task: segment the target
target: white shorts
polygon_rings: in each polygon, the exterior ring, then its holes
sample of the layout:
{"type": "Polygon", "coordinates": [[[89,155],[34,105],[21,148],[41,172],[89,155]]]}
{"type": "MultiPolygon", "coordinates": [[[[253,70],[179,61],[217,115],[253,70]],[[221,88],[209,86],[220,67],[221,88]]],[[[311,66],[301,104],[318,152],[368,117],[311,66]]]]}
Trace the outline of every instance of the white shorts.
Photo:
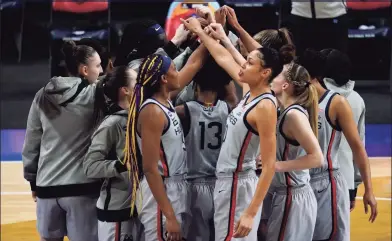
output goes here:
{"type": "Polygon", "coordinates": [[[231,238],[233,237],[235,225],[252,200],[256,190],[258,179],[254,171],[249,171],[247,172],[224,175],[219,174],[216,183],[214,193],[214,204],[215,210],[214,214],[215,236],[215,241],[239,240],[244,241],[253,241],[257,240],[257,232],[261,215],[261,207],[254,219],[253,228],[247,237],[241,238],[231,238]]]}
{"type": "Polygon", "coordinates": [[[144,234],[142,226],[138,218],[134,217],[129,220],[121,222],[106,222],[98,221],[98,237],[99,241],[115,241],[113,240],[120,241],[144,241],[144,234]]]}
{"type": "MultiPolygon", "coordinates": [[[[160,209],[148,185],[146,178],[143,179],[140,184],[137,196],[136,205],[138,212],[138,216],[141,222],[144,226],[145,241],[151,241],[160,240],[158,241],[166,240],[166,234],[165,223],[166,219],[160,209]]],[[[166,189],[166,193],[173,208],[178,222],[180,223],[182,231],[182,237],[186,237],[191,216],[189,211],[188,188],[183,176],[179,177],[175,177],[165,178],[164,182],[166,189]]]]}

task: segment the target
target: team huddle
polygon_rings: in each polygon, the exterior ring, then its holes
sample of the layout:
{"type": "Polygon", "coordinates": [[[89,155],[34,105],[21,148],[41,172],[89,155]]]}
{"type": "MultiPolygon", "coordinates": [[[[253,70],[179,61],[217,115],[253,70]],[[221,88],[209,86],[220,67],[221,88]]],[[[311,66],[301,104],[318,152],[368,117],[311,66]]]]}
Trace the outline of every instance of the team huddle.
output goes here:
{"type": "Polygon", "coordinates": [[[350,207],[352,200],[348,185],[339,167],[339,151],[341,138],[346,138],[365,189],[363,200],[366,213],[371,209],[369,221],[373,222],[377,216],[377,204],[373,194],[369,161],[349,104],[345,98],[332,90],[325,88],[326,66],[331,56],[346,56],[337,50],[329,49],[318,51],[308,49],[298,57],[287,29],[264,30],[253,38],[240,25],[233,9],[225,6],[213,13],[206,7],[197,8],[198,18],[183,19],[172,40],[159,45],[163,32],[158,24],[147,21],[136,28],[144,37],[137,40],[138,49],[126,47],[127,37],[137,38],[125,32],[122,39],[123,49],[106,64],[99,49],[88,41],[78,43],[66,42],[63,48],[68,76],[55,77],[35,95],[29,114],[23,151],[24,176],[30,183],[33,196],[37,203],[37,228],[42,240],[63,240],[65,235],[72,241],[151,241],[155,240],[222,241],[234,240],[301,241],[350,241],[350,207]],[[187,41],[188,46],[178,54],[179,46],[187,41]],[[226,31],[226,25],[230,25],[236,34],[226,31]]]}

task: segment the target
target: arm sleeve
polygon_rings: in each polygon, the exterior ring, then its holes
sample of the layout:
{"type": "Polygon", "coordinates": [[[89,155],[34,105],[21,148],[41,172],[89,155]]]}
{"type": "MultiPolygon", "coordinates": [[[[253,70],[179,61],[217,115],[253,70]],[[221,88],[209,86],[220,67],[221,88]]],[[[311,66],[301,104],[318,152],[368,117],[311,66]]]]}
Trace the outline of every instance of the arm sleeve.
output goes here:
{"type": "Polygon", "coordinates": [[[163,50],[164,48],[164,50],[171,59],[173,59],[177,57],[180,51],[178,47],[171,41],[170,41],[164,46],[163,50]]]}
{"type": "Polygon", "coordinates": [[[88,178],[96,178],[94,179],[117,177],[123,170],[119,167],[123,166],[119,160],[109,160],[107,159],[112,150],[116,148],[116,144],[121,137],[121,133],[117,125],[109,126],[101,125],[96,131],[92,137],[92,141],[87,153],[85,157],[83,162],[83,166],[84,172],[88,178]]]}
{"type": "Polygon", "coordinates": [[[26,131],[25,139],[22,151],[22,159],[24,171],[24,178],[31,183],[30,184],[32,191],[35,191],[36,183],[36,177],[38,169],[38,165],[40,154],[41,139],[43,134],[43,130],[42,125],[40,118],[40,111],[38,107],[36,101],[35,97],[31,106],[28,116],[26,131]]]}

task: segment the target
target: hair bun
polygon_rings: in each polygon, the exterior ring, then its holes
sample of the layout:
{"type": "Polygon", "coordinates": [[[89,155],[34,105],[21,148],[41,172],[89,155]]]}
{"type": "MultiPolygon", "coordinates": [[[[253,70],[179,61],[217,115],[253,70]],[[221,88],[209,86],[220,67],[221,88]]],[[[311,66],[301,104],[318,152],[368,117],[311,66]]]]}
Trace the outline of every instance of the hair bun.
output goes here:
{"type": "Polygon", "coordinates": [[[292,62],[295,58],[295,50],[296,50],[294,45],[288,44],[283,46],[282,46],[279,51],[279,54],[280,60],[283,65],[292,62]]]}
{"type": "Polygon", "coordinates": [[[72,57],[75,51],[77,46],[76,45],[74,41],[65,41],[62,47],[62,51],[65,56],[65,58],[69,58],[72,57]]]}

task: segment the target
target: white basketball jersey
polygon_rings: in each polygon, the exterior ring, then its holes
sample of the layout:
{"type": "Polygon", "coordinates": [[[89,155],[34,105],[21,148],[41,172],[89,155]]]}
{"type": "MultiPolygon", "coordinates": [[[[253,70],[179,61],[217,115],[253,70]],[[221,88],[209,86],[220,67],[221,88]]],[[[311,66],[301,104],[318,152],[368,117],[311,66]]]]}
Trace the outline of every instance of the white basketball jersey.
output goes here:
{"type": "MultiPolygon", "coordinates": [[[[158,164],[159,171],[162,176],[167,177],[185,174],[186,169],[186,150],[184,140],[183,132],[179,117],[178,117],[173,106],[169,100],[168,101],[170,108],[169,108],[155,100],[156,99],[149,98],[141,106],[140,110],[149,104],[154,104],[160,107],[164,113],[167,119],[168,123],[161,136],[160,160],[158,164]]],[[[137,139],[140,150],[142,146],[141,138],[138,134],[137,139]]]]}
{"type": "Polygon", "coordinates": [[[265,93],[255,98],[247,104],[246,103],[250,96],[248,92],[238,105],[229,115],[226,124],[226,134],[224,135],[223,142],[217,164],[217,173],[229,173],[240,172],[250,170],[256,170],[256,157],[259,152],[260,140],[257,131],[252,128],[246,119],[249,112],[263,99],[269,99],[276,105],[276,99],[271,93],[265,93]]]}
{"type": "MultiPolygon", "coordinates": [[[[291,110],[295,109],[302,112],[308,116],[307,112],[302,106],[294,104],[288,107],[280,114],[277,125],[277,140],[276,155],[277,161],[281,161],[294,160],[302,156],[306,155],[306,153],[296,140],[291,140],[287,137],[285,135],[283,131],[283,126],[285,119],[287,113],[291,110]]],[[[305,184],[309,183],[310,177],[308,168],[305,170],[294,171],[288,172],[276,172],[273,179],[272,185],[275,187],[286,187],[301,186],[305,184]]]]}
{"type": "Polygon", "coordinates": [[[339,168],[338,157],[338,151],[340,144],[342,133],[340,127],[333,125],[328,115],[331,102],[334,96],[338,94],[338,93],[329,90],[319,99],[318,129],[318,139],[324,158],[324,165],[320,168],[315,168],[310,170],[310,174],[312,175],[326,171],[338,169],[339,168]]]}

